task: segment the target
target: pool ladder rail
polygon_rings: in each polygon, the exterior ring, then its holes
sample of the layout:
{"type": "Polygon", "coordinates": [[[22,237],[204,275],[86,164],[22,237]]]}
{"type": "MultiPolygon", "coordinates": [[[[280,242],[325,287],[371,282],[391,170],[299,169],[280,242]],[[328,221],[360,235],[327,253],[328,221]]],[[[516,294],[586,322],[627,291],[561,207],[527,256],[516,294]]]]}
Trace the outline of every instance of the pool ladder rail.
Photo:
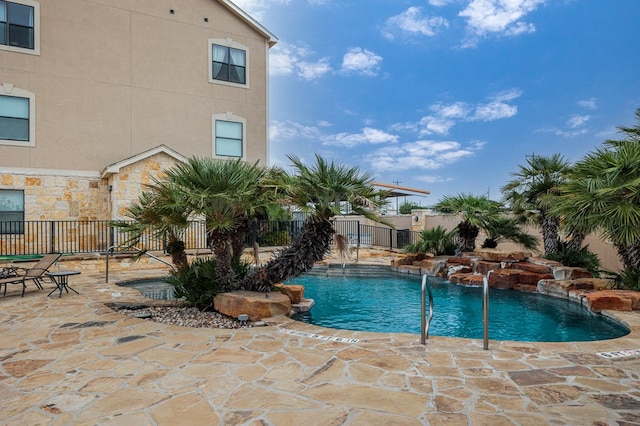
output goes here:
{"type": "Polygon", "coordinates": [[[427,275],[423,274],[422,278],[421,301],[421,344],[426,345],[426,340],[428,339],[429,331],[430,324],[433,316],[433,297],[431,287],[427,275]],[[426,316],[426,298],[427,292],[429,299],[429,313],[427,318],[426,316]]]}
{"type": "MultiPolygon", "coordinates": [[[[422,278],[421,301],[421,344],[425,345],[429,335],[429,329],[433,314],[433,297],[431,287],[427,275],[423,274],[422,278]],[[427,293],[429,298],[429,312],[427,317],[426,313],[426,299],[427,293]]],[[[489,347],[488,330],[488,311],[489,299],[488,282],[487,277],[483,277],[483,304],[482,308],[483,320],[483,349],[487,351],[489,347]]]]}

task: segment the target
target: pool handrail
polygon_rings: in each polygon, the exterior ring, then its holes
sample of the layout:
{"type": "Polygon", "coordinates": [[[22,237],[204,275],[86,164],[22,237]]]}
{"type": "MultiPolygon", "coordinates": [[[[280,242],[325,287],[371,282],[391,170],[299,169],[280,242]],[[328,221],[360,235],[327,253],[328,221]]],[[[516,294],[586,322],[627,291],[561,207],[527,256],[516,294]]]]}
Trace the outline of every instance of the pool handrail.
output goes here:
{"type": "MultiPolygon", "coordinates": [[[[173,271],[176,271],[176,267],[172,264],[165,261],[152,254],[147,251],[142,250],[136,247],[128,247],[131,249],[135,250],[156,260],[172,268],[173,271]]],[[[108,248],[106,252],[105,281],[107,284],[109,281],[109,255],[114,249],[120,247],[117,245],[113,245],[108,248]]]]}
{"type": "Polygon", "coordinates": [[[489,301],[488,280],[486,276],[483,279],[483,350],[489,350],[488,327],[488,309],[489,301]]]}
{"type": "Polygon", "coordinates": [[[426,346],[426,341],[428,338],[429,333],[429,329],[433,314],[433,297],[431,287],[428,278],[427,274],[423,274],[422,278],[421,301],[421,344],[426,346]],[[429,313],[427,318],[426,316],[426,296],[427,292],[429,297],[429,313]]]}

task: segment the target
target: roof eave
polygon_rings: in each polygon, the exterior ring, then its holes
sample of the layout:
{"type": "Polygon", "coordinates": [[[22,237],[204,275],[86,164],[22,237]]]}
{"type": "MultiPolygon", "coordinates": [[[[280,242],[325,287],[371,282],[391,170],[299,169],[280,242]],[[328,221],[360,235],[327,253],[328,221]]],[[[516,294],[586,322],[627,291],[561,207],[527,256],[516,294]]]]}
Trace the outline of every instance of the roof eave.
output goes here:
{"type": "Polygon", "coordinates": [[[278,42],[278,38],[265,27],[252,17],[239,7],[229,0],[217,0],[222,4],[228,9],[249,24],[253,28],[265,37],[270,47],[272,47],[278,42]]]}

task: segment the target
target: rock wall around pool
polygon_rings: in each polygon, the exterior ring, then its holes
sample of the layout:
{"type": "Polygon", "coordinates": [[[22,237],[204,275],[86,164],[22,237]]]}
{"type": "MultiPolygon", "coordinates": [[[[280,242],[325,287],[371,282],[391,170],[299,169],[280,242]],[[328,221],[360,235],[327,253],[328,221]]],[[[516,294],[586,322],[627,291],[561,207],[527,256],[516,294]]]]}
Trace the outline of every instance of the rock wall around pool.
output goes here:
{"type": "Polygon", "coordinates": [[[488,278],[489,287],[494,288],[536,292],[556,297],[568,298],[587,306],[594,312],[605,310],[618,310],[623,311],[640,310],[640,292],[611,289],[611,282],[606,279],[594,278],[590,272],[583,268],[567,267],[557,262],[542,258],[529,256],[526,252],[515,252],[492,249],[480,249],[461,257],[442,256],[436,257],[427,257],[419,255],[411,255],[392,261],[392,267],[398,271],[411,274],[425,274],[445,279],[457,284],[472,286],[482,286],[484,276],[488,278]]]}

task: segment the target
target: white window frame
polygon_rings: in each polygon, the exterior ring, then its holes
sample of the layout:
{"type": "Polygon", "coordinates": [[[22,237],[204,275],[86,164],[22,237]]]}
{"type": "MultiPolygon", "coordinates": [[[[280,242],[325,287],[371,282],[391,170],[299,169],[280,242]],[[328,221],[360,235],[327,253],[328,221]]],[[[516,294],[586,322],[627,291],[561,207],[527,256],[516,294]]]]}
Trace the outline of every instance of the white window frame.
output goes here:
{"type": "Polygon", "coordinates": [[[234,87],[249,89],[250,87],[250,53],[248,47],[232,40],[229,37],[224,39],[208,39],[208,79],[209,83],[224,85],[234,87]],[[212,51],[213,45],[217,45],[242,50],[245,52],[245,84],[231,82],[222,80],[213,79],[213,53],[212,51]]]}
{"type": "Polygon", "coordinates": [[[36,100],[36,95],[33,93],[19,88],[15,88],[12,84],[4,83],[0,86],[0,96],[23,98],[29,99],[29,141],[19,140],[14,140],[0,139],[0,145],[8,145],[26,147],[34,147],[36,143],[35,124],[35,114],[36,110],[35,106],[36,100]]]}
{"type": "Polygon", "coordinates": [[[34,55],[40,55],[40,6],[38,2],[33,0],[6,0],[7,3],[15,3],[33,7],[34,11],[34,48],[32,49],[1,44],[0,45],[0,50],[29,54],[34,55]]]}
{"type": "Polygon", "coordinates": [[[247,132],[246,121],[245,119],[230,112],[227,112],[222,114],[216,114],[212,116],[212,157],[222,159],[240,159],[244,160],[246,157],[246,138],[247,132]],[[242,157],[217,155],[216,152],[216,142],[217,138],[216,131],[216,121],[223,121],[234,122],[242,124],[242,157]]]}

